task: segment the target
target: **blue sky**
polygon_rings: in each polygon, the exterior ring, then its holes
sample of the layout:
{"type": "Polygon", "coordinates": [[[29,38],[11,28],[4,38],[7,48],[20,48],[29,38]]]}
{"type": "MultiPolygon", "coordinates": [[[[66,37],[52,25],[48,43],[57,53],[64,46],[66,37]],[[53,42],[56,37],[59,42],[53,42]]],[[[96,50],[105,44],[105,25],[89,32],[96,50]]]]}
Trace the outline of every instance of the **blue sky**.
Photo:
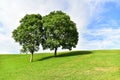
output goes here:
{"type": "MultiPolygon", "coordinates": [[[[12,36],[11,32],[19,25],[19,21],[25,14],[38,13],[44,16],[45,15],[52,11],[57,10],[61,10],[69,15],[71,18],[76,24],[79,34],[79,39],[77,47],[72,50],[87,50],[106,49],[120,49],[120,6],[120,1],[118,0],[58,0],[60,1],[56,0],[1,0],[0,7],[0,54],[4,54],[5,53],[9,54],[10,53],[19,53],[20,48],[21,48],[19,44],[14,41],[11,36],[12,36]]],[[[43,52],[42,48],[41,47],[39,52],[43,52]]],[[[61,51],[61,49],[58,50],[61,51]]]]}
{"type": "Polygon", "coordinates": [[[120,41],[120,16],[119,12],[120,14],[120,6],[117,2],[113,1],[108,1],[106,2],[101,6],[102,10],[102,11],[95,15],[93,15],[93,16],[90,20],[89,24],[86,26],[87,30],[87,34],[85,31],[82,35],[84,39],[84,44],[86,44],[86,43],[88,44],[84,46],[88,46],[84,48],[88,49],[118,49],[120,48],[119,44],[120,44],[119,40],[120,41]],[[91,48],[90,47],[91,45],[91,48]]]}

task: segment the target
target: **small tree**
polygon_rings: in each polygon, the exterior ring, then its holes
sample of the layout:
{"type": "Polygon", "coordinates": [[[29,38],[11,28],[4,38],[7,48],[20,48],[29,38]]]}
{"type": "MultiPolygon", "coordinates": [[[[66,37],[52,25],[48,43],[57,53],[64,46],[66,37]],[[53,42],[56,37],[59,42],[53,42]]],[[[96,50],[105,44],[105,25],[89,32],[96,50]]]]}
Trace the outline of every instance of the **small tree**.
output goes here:
{"type": "Polygon", "coordinates": [[[43,44],[43,49],[51,48],[49,49],[51,50],[55,50],[54,55],[55,56],[56,56],[58,47],[62,47],[62,49],[67,49],[71,50],[73,48],[71,47],[76,47],[78,40],[78,33],[76,28],[76,24],[72,21],[71,22],[70,17],[61,11],[52,11],[54,12],[49,12],[51,13],[43,17],[43,25],[45,32],[44,39],[45,37],[45,44],[43,44]]]}
{"type": "Polygon", "coordinates": [[[34,52],[39,50],[39,46],[42,42],[42,33],[43,35],[42,31],[43,33],[42,25],[42,21],[41,23],[42,18],[40,14],[32,14],[28,15],[28,14],[24,16],[20,21],[20,26],[16,27],[18,28],[16,29],[12,32],[12,37],[16,40],[14,41],[19,42],[20,45],[22,45],[23,50],[28,51],[31,53],[30,63],[31,62],[33,61],[33,54],[34,52]]]}

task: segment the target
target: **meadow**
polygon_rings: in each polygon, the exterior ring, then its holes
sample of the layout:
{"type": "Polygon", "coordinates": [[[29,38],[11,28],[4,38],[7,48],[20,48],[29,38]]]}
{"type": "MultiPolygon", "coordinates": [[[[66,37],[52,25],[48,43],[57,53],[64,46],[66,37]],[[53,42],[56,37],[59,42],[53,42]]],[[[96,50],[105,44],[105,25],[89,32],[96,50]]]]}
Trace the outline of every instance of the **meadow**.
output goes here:
{"type": "Polygon", "coordinates": [[[0,57],[0,80],[120,80],[120,50],[94,50],[92,51],[76,51],[60,52],[56,55],[58,56],[54,58],[52,53],[46,53],[34,54],[33,62],[31,64],[29,61],[30,54],[1,54],[0,57]]]}

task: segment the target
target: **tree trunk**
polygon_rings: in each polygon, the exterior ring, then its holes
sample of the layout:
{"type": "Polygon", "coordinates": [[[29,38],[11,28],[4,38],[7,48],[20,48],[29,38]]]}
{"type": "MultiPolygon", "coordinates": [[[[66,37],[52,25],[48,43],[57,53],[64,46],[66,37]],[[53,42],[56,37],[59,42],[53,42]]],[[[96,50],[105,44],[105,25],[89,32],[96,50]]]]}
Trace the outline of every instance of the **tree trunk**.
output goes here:
{"type": "Polygon", "coordinates": [[[55,48],[54,57],[56,57],[57,53],[57,48],[55,48]]]}
{"type": "Polygon", "coordinates": [[[30,62],[33,62],[33,52],[31,53],[30,62]]]}

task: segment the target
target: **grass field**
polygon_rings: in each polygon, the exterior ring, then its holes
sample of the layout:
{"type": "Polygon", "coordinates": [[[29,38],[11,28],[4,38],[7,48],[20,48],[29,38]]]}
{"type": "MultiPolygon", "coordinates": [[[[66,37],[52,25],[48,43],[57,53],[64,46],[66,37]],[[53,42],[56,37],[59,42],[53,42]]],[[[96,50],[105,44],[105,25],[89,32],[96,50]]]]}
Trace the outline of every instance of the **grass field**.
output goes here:
{"type": "Polygon", "coordinates": [[[58,53],[58,55],[56,58],[52,56],[54,55],[49,53],[43,54],[34,54],[34,62],[32,63],[29,62],[29,59],[30,55],[23,54],[11,55],[0,55],[0,80],[120,80],[120,50],[98,50],[94,51],[80,51],[64,52],[58,53]]]}

